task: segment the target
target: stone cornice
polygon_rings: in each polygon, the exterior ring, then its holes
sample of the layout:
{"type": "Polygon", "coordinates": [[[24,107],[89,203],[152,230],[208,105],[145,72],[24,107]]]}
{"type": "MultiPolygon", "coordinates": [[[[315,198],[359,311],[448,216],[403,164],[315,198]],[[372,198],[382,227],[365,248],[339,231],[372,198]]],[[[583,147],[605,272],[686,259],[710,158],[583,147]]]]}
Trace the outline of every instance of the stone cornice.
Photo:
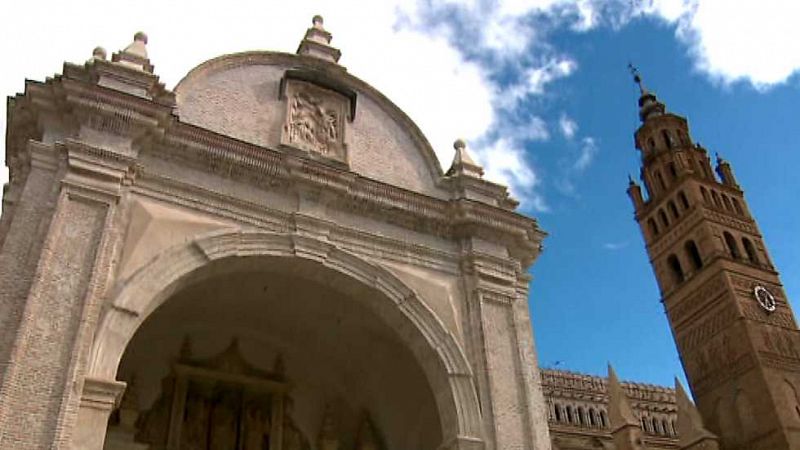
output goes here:
{"type": "Polygon", "coordinates": [[[464,198],[442,200],[358,175],[339,167],[270,148],[262,147],[231,138],[191,125],[175,122],[166,131],[162,142],[148,150],[153,157],[190,164],[201,170],[225,174],[237,173],[266,188],[276,185],[301,185],[336,195],[338,206],[365,214],[379,216],[397,225],[446,237],[474,235],[506,245],[527,268],[539,253],[539,245],[544,236],[534,219],[523,216],[507,209],[464,198]]]}
{"type": "MultiPolygon", "coordinates": [[[[147,166],[140,162],[142,156],[192,165],[200,171],[243,179],[263,189],[272,189],[276,187],[324,192],[335,207],[359,213],[406,228],[451,239],[476,236],[505,246],[513,258],[520,261],[520,272],[524,272],[538,255],[544,235],[534,219],[515,213],[504,186],[482,181],[478,188],[498,201],[499,206],[457,195],[456,186],[439,172],[440,183],[452,193],[453,198],[446,200],[411,191],[359,175],[344,168],[283,151],[252,144],[181,122],[168,104],[95,84],[97,67],[106,66],[97,61],[84,67],[66,65],[65,75],[49,79],[45,83],[27,82],[25,95],[16,98],[31,111],[29,120],[38,121],[37,115],[44,111],[61,122],[66,137],[79,135],[79,128],[85,124],[96,130],[132,139],[133,147],[126,155],[138,159],[126,162],[138,172],[147,172],[147,166]]],[[[357,79],[338,70],[327,73],[358,89],[380,96],[374,89],[357,79]]],[[[409,119],[409,129],[424,139],[409,119]]],[[[110,153],[94,155],[99,158],[115,158],[110,153]]],[[[271,58],[286,59],[286,55],[266,55],[271,58]]],[[[384,98],[384,107],[397,109],[384,98]]],[[[9,129],[9,136],[14,135],[16,129],[9,129]]],[[[398,108],[393,115],[402,115],[398,108]]]]}

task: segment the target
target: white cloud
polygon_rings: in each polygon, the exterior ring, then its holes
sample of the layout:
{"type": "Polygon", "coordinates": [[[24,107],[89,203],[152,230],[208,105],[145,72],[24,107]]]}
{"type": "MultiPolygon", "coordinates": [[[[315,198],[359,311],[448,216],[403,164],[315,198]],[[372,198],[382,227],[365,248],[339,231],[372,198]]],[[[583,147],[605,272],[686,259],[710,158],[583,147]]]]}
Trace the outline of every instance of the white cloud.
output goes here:
{"type": "Polygon", "coordinates": [[[741,80],[748,81],[758,88],[765,88],[785,81],[800,70],[800,28],[797,24],[800,13],[800,1],[790,0],[732,1],[727,0],[654,0],[641,7],[642,13],[655,15],[677,25],[677,36],[688,45],[698,68],[715,79],[728,83],[741,80]]]}
{"type": "Polygon", "coordinates": [[[575,161],[572,167],[575,172],[582,173],[590,166],[598,150],[598,148],[595,139],[588,137],[583,138],[578,158],[575,161]]]}
{"type": "MultiPolygon", "coordinates": [[[[566,157],[562,158],[561,163],[561,173],[559,178],[555,182],[555,187],[563,194],[575,197],[577,196],[577,189],[576,185],[577,181],[589,168],[593,162],[599,150],[596,140],[591,137],[584,137],[577,148],[577,152],[573,151],[570,155],[573,159],[566,157]]],[[[574,148],[578,143],[571,143],[567,146],[574,148]]]]}
{"type": "Polygon", "coordinates": [[[544,64],[538,67],[531,68],[526,71],[526,77],[525,92],[532,94],[543,94],[548,84],[557,79],[566,77],[573,73],[577,67],[577,63],[569,58],[561,57],[549,60],[544,64]]]}
{"type": "Polygon", "coordinates": [[[603,248],[607,250],[614,251],[620,250],[621,249],[627,247],[628,243],[627,241],[623,242],[608,242],[603,244],[603,248]]]}
{"type": "Polygon", "coordinates": [[[565,139],[569,140],[573,139],[578,130],[578,124],[570,117],[566,113],[562,113],[559,119],[559,127],[561,132],[565,139]]]}
{"type": "Polygon", "coordinates": [[[538,211],[545,211],[549,210],[544,198],[535,191],[540,182],[539,177],[533,168],[525,159],[525,150],[516,144],[512,139],[502,138],[496,140],[491,144],[478,149],[475,153],[478,162],[484,166],[486,178],[510,186],[512,194],[518,197],[524,195],[532,208],[538,211]]]}

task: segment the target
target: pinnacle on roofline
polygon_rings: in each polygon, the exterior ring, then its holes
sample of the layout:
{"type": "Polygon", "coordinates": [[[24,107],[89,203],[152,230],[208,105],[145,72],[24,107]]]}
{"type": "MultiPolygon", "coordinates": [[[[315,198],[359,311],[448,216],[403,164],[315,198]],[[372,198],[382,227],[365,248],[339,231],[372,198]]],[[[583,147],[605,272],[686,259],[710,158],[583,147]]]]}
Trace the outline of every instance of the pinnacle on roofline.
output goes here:
{"type": "Polygon", "coordinates": [[[337,64],[341,54],[340,50],[330,45],[332,38],[331,33],[325,30],[323,17],[319,15],[315,15],[312,20],[312,26],[307,29],[306,33],[297,50],[297,55],[306,55],[329,61],[337,64]]]}
{"type": "Polygon", "coordinates": [[[462,139],[457,139],[453,145],[455,152],[453,161],[451,167],[448,171],[448,175],[462,175],[475,178],[482,178],[484,172],[482,167],[477,163],[476,163],[467,150],[466,142],[462,139]]]}
{"type": "Polygon", "coordinates": [[[112,62],[131,68],[153,74],[154,67],[150,62],[146,47],[148,40],[146,33],[140,31],[134,35],[133,42],[120,51],[116,53],[112,56],[112,62]]]}

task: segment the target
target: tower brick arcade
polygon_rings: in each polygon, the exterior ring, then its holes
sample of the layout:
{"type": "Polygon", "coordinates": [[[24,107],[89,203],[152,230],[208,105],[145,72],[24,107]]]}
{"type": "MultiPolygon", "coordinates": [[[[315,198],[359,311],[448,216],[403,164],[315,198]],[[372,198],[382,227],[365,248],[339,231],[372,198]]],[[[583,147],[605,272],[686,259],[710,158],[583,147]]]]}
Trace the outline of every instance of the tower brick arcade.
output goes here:
{"type": "MultiPolygon", "coordinates": [[[[665,111],[665,105],[643,86],[639,75],[634,75],[642,93],[639,101],[641,125],[635,134],[635,144],[641,155],[641,178],[646,192],[631,179],[627,190],[635,208],[635,217],[640,226],[681,360],[705,426],[719,437],[719,445],[725,449],[800,449],[800,335],[790,306],[757,224],[749,209],[729,163],[717,155],[715,176],[707,150],[692,140],[686,118],[665,111]]],[[[697,445],[683,448],[708,448],[697,445]]]]}

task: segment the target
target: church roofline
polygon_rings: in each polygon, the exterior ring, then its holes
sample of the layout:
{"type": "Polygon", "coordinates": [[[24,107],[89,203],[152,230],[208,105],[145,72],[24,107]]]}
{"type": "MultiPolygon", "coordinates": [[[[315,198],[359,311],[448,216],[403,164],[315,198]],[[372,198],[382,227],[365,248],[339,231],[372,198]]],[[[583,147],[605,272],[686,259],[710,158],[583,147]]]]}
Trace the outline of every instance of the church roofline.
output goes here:
{"type": "MultiPolygon", "coordinates": [[[[394,119],[411,132],[413,138],[422,150],[432,176],[437,180],[444,178],[445,173],[431,144],[418,126],[404,111],[381,92],[365,81],[350,73],[343,67],[335,63],[316,57],[276,51],[246,51],[218,56],[201,63],[193,68],[178,82],[173,90],[179,99],[183,88],[195,79],[207,76],[217,71],[229,68],[251,65],[262,65],[281,64],[322,72],[327,78],[338,82],[341,86],[366,93],[394,119]]],[[[180,115],[180,100],[178,100],[177,114],[180,115]]]]}

